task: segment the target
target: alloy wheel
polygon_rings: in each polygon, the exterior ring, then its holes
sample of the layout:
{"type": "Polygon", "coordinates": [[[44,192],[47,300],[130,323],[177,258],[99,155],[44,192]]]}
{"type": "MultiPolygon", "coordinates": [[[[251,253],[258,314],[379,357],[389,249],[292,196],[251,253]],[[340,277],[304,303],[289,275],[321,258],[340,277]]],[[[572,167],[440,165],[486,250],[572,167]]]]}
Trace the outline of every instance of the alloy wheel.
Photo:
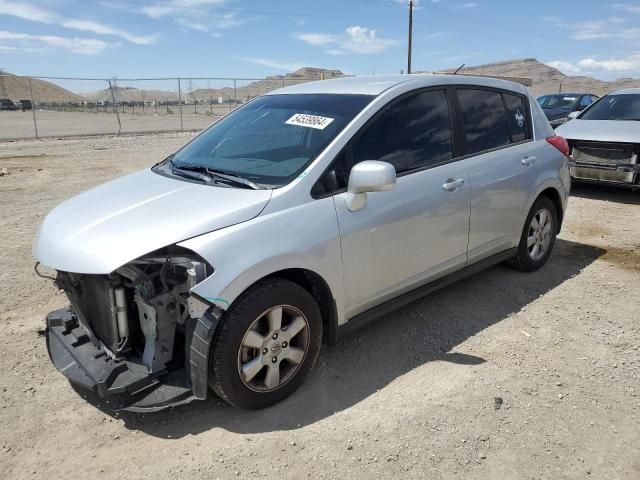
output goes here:
{"type": "Polygon", "coordinates": [[[536,262],[540,260],[546,255],[552,240],[553,222],[553,218],[548,209],[541,209],[533,216],[528,230],[527,241],[527,248],[530,258],[536,262]]]}
{"type": "Polygon", "coordinates": [[[309,348],[309,325],[308,321],[301,311],[291,305],[278,305],[264,312],[254,320],[242,339],[238,354],[238,370],[240,377],[245,385],[252,390],[260,392],[269,392],[278,389],[294,377],[305,358],[309,348]]]}

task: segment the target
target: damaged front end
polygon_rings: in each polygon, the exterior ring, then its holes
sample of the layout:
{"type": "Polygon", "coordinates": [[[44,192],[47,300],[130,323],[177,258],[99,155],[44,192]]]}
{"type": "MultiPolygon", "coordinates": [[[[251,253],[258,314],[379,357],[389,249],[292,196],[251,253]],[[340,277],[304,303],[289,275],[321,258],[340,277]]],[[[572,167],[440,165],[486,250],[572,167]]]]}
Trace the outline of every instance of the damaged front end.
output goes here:
{"type": "Polygon", "coordinates": [[[58,272],[54,283],[67,294],[71,307],[47,314],[47,345],[53,363],[70,381],[95,392],[118,410],[153,411],[207,397],[208,387],[208,359],[209,347],[221,311],[190,292],[192,288],[213,273],[213,268],[193,252],[175,247],[160,250],[135,260],[107,275],[58,272]]]}

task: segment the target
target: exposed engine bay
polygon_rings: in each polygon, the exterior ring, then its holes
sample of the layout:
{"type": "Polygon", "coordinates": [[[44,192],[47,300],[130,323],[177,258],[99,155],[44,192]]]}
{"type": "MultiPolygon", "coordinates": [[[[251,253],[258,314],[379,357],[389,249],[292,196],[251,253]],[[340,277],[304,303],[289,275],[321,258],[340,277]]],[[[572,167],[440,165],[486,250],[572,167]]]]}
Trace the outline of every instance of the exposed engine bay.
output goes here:
{"type": "Polygon", "coordinates": [[[176,403],[169,402],[171,394],[179,396],[179,403],[206,395],[206,357],[208,353],[208,343],[217,319],[217,309],[190,294],[192,288],[213,273],[212,266],[190,251],[174,248],[155,252],[133,261],[108,275],[80,274],[59,271],[54,283],[66,293],[71,305],[70,309],[53,312],[48,317],[49,349],[55,365],[73,381],[98,392],[104,398],[122,393],[137,396],[145,401],[134,406],[126,405],[122,407],[132,410],[145,410],[162,408],[176,403]],[[157,390],[166,376],[170,378],[171,392],[163,391],[158,405],[157,390]],[[70,359],[77,369],[74,376],[68,363],[70,359]],[[198,342],[194,343],[194,332],[199,328],[198,342]],[[151,392],[155,392],[151,399],[147,398],[151,392]],[[52,345],[57,339],[60,345],[52,345]]]}

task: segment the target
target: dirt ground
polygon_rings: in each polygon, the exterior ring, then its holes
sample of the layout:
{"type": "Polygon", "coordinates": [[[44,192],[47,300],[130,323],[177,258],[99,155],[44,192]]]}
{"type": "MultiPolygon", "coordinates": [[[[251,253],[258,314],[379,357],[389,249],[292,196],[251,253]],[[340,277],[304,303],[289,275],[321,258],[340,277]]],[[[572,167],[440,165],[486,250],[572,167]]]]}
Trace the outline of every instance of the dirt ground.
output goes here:
{"type": "Polygon", "coordinates": [[[42,335],[44,314],[66,303],[50,283],[34,275],[30,244],[44,215],[63,199],[108,179],[153,164],[189,138],[189,134],[75,139],[0,143],[0,167],[7,167],[9,175],[0,177],[0,473],[1,478],[193,479],[260,478],[303,478],[554,479],[640,479],[640,193],[586,186],[574,188],[563,231],[548,265],[534,274],[521,274],[500,265],[395,312],[323,351],[311,379],[287,401],[263,411],[249,412],[234,409],[214,398],[155,414],[113,414],[103,405],[86,401],[50,363],[42,335]]]}

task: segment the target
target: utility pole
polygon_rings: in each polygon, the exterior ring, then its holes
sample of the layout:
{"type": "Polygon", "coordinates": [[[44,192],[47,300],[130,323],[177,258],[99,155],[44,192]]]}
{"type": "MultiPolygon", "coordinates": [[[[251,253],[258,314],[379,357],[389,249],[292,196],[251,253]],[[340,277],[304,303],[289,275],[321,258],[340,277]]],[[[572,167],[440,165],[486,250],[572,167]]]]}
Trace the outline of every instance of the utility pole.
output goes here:
{"type": "Polygon", "coordinates": [[[411,75],[411,68],[412,46],[412,36],[413,14],[413,0],[409,0],[409,14],[408,37],[408,48],[407,69],[407,73],[411,75]]]}

